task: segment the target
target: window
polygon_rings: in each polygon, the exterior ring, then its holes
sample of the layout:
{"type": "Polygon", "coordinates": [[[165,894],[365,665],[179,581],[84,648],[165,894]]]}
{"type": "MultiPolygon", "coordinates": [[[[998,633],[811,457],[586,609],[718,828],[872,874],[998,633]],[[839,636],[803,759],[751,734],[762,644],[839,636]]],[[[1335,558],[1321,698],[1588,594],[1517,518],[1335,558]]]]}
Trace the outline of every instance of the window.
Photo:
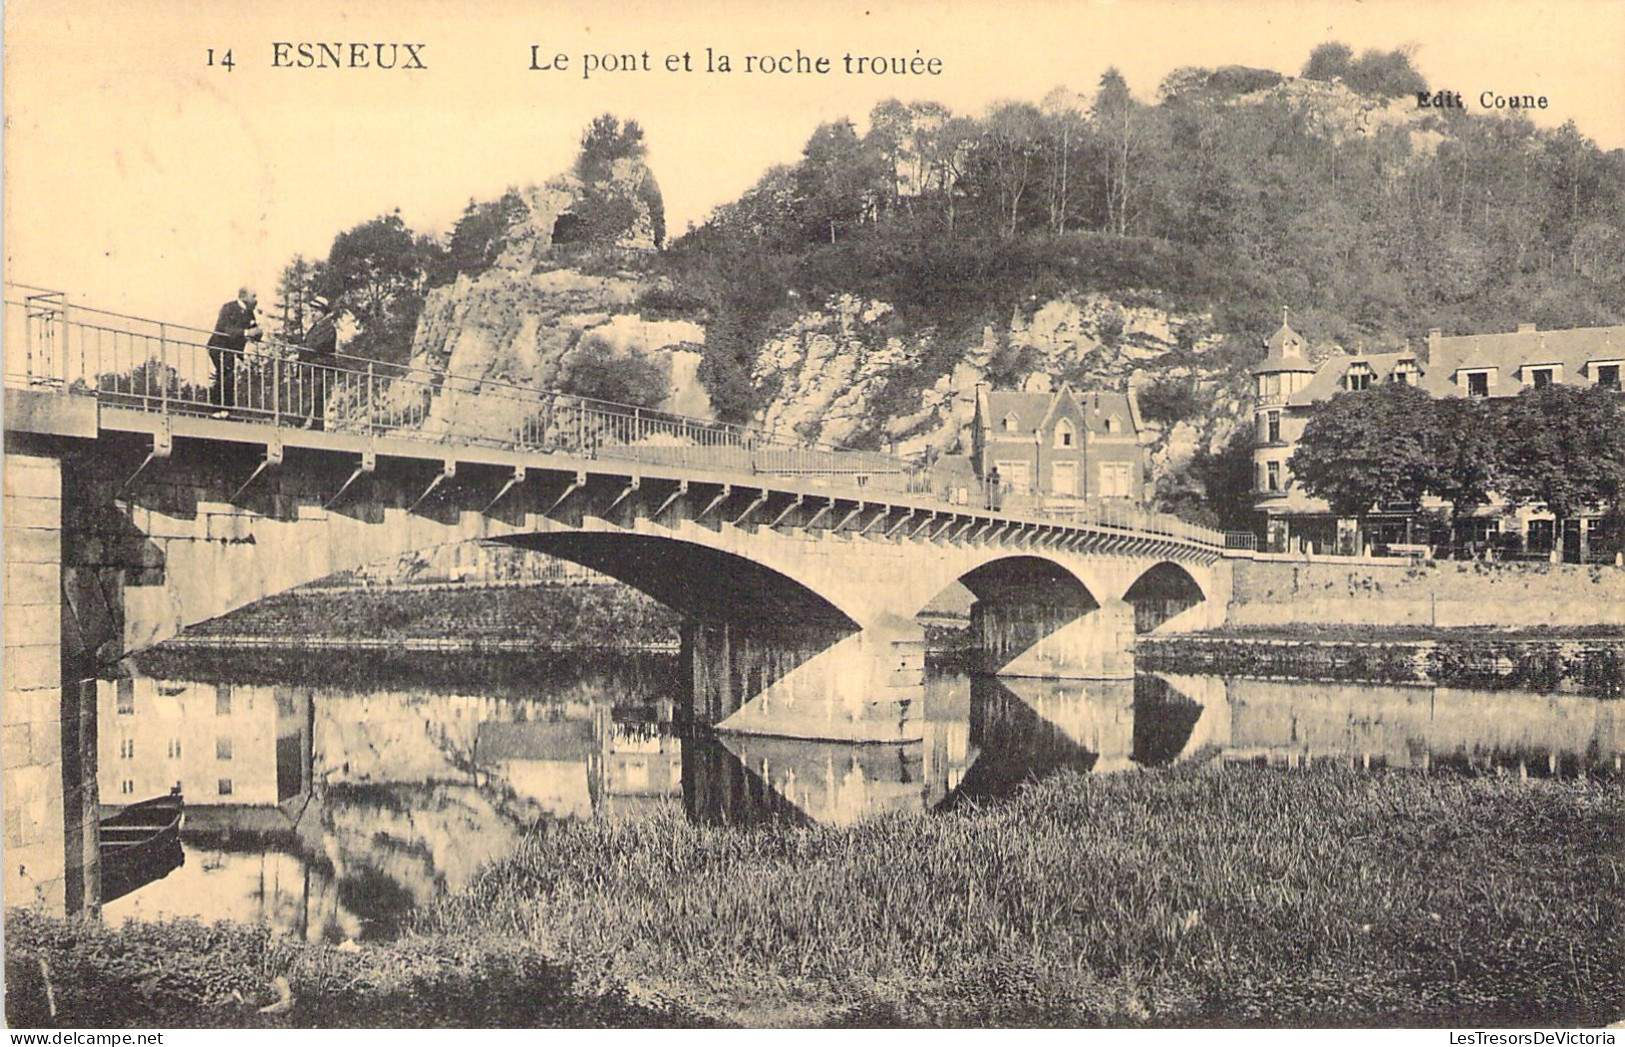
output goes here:
{"type": "Polygon", "coordinates": [[[1026,461],[1002,461],[995,464],[1000,475],[1001,485],[1008,490],[1020,492],[1026,492],[1030,490],[1031,484],[1031,472],[1030,463],[1026,461]]]}
{"type": "Polygon", "coordinates": [[[135,711],[133,684],[133,678],[121,678],[116,683],[116,715],[133,715],[135,711]]]}
{"type": "Polygon", "coordinates": [[[1101,467],[1101,496],[1108,498],[1131,498],[1130,483],[1130,463],[1103,463],[1101,467]]]}
{"type": "Polygon", "coordinates": [[[1536,368],[1529,371],[1531,387],[1538,389],[1545,388],[1554,383],[1554,368],[1536,368]]]}
{"type": "Polygon", "coordinates": [[[1467,395],[1471,398],[1484,398],[1489,396],[1489,373],[1485,371],[1467,373],[1467,395]]]}
{"type": "Polygon", "coordinates": [[[232,707],[232,692],[229,684],[217,684],[216,689],[216,716],[230,715],[232,707]]]}
{"type": "Polygon", "coordinates": [[[1390,376],[1390,381],[1396,384],[1406,385],[1415,384],[1419,376],[1419,369],[1415,361],[1407,358],[1397,361],[1390,376]]]}
{"type": "Polygon", "coordinates": [[[222,778],[217,780],[217,793],[221,796],[230,796],[233,792],[233,781],[229,778],[222,778]]]}
{"type": "Polygon", "coordinates": [[[1105,421],[1105,429],[1107,433],[1115,434],[1121,430],[1121,421],[1116,415],[1108,417],[1105,421]]]}
{"type": "Polygon", "coordinates": [[[1371,387],[1372,373],[1367,365],[1358,365],[1351,368],[1345,379],[1346,389],[1353,391],[1362,391],[1371,387]]]}
{"type": "Polygon", "coordinates": [[[1016,432],[1018,427],[1018,422],[1017,417],[1013,414],[1009,414],[1003,419],[1002,426],[1004,432],[1016,432]]]}
{"type": "Polygon", "coordinates": [[[134,784],[133,780],[125,780],[121,781],[120,788],[121,795],[132,795],[134,792],[134,784]]]}
{"type": "Polygon", "coordinates": [[[1061,461],[1053,463],[1052,470],[1052,490],[1054,494],[1069,496],[1078,496],[1078,463],[1074,461],[1061,461]]]}
{"type": "Polygon", "coordinates": [[[1617,391],[1621,389],[1620,374],[1620,364],[1611,364],[1599,365],[1596,369],[1596,385],[1617,391]]]}
{"type": "Polygon", "coordinates": [[[1267,464],[1267,490],[1275,492],[1280,491],[1280,463],[1272,461],[1267,464]]]}
{"type": "Polygon", "coordinates": [[[1267,416],[1267,438],[1269,443],[1278,443],[1281,439],[1280,411],[1270,411],[1267,416]]]}
{"type": "Polygon", "coordinates": [[[1075,446],[1075,429],[1069,421],[1063,419],[1056,425],[1054,445],[1057,448],[1071,448],[1075,446]]]}
{"type": "Polygon", "coordinates": [[[167,754],[170,759],[177,759],[181,757],[182,753],[181,741],[178,739],[174,739],[169,742],[167,754]]]}
{"type": "Polygon", "coordinates": [[[221,736],[217,738],[216,751],[217,760],[232,760],[232,739],[228,736],[221,736]]]}
{"type": "Polygon", "coordinates": [[[119,752],[120,759],[133,759],[133,739],[125,739],[120,741],[119,752]]]}

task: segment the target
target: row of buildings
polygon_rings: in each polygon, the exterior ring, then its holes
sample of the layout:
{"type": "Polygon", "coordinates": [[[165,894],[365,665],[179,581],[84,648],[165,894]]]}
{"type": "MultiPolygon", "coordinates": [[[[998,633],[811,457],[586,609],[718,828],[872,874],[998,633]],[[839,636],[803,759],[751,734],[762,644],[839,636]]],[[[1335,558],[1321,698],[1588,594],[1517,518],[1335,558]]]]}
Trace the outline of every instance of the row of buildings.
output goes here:
{"type": "MultiPolygon", "coordinates": [[[[1267,342],[1267,357],[1254,368],[1254,503],[1261,515],[1261,532],[1270,551],[1315,550],[1351,553],[1358,538],[1354,520],[1337,518],[1325,501],[1311,496],[1295,482],[1289,462],[1315,406],[1341,392],[1364,390],[1384,384],[1413,384],[1435,397],[1483,399],[1514,397],[1524,390],[1562,383],[1620,390],[1625,354],[1625,325],[1545,331],[1526,323],[1513,332],[1446,337],[1436,328],[1428,334],[1426,353],[1408,350],[1378,354],[1337,354],[1317,364],[1307,359],[1305,339],[1284,322],[1267,342]]],[[[1456,533],[1449,533],[1447,504],[1426,499],[1421,505],[1381,505],[1367,520],[1367,542],[1375,546],[1422,545],[1536,557],[1556,556],[1573,561],[1586,560],[1607,522],[1600,512],[1587,515],[1577,527],[1559,529],[1551,513],[1539,506],[1509,507],[1497,500],[1464,516],[1456,533]]]]}
{"type": "MultiPolygon", "coordinates": [[[[1289,462],[1314,407],[1339,393],[1392,383],[1413,384],[1436,397],[1499,398],[1551,384],[1593,385],[1618,390],[1625,361],[1625,325],[1546,331],[1527,323],[1514,332],[1447,337],[1436,329],[1428,335],[1425,351],[1338,353],[1318,363],[1309,360],[1306,340],[1284,320],[1267,342],[1267,357],[1255,367],[1253,504],[1258,511],[1258,534],[1270,551],[1359,552],[1356,521],[1340,518],[1296,483],[1289,462]]],[[[1058,511],[1090,501],[1142,503],[1150,497],[1147,443],[1156,430],[1143,420],[1132,385],[1128,392],[1076,391],[1066,385],[1053,392],[995,391],[978,386],[968,454],[944,456],[934,469],[935,484],[950,501],[1058,511]]],[[[1578,528],[1558,528],[1551,514],[1538,506],[1514,508],[1495,502],[1462,517],[1459,533],[1448,534],[1448,506],[1428,503],[1380,506],[1367,520],[1366,543],[1377,546],[1439,546],[1532,557],[1558,555],[1571,560],[1586,559],[1594,536],[1608,524],[1599,513],[1586,517],[1578,528]]]]}

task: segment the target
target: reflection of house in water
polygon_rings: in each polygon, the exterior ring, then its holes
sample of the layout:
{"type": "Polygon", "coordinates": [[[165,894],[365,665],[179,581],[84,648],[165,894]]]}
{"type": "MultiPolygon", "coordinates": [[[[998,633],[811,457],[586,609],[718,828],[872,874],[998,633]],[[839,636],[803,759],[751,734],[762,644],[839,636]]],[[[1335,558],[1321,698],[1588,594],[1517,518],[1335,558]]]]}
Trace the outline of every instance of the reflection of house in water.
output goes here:
{"type": "Polygon", "coordinates": [[[223,917],[265,923],[281,932],[304,933],[314,878],[322,877],[302,855],[295,820],[311,786],[311,704],[308,690],[276,686],[161,680],[136,676],[98,682],[98,785],[104,811],[183,786],[187,808],[182,840],[188,859],[182,867],[104,907],[104,917],[114,925],[133,918],[186,917],[211,920],[223,917]]]}
{"type": "Polygon", "coordinates": [[[166,681],[137,676],[98,682],[98,785],[103,805],[121,805],[168,792],[177,783],[181,784],[189,807],[208,805],[274,805],[300,793],[309,786],[311,732],[309,692],[272,686],[166,681]]]}
{"type": "Polygon", "coordinates": [[[598,706],[587,719],[565,718],[523,722],[485,722],[480,725],[474,749],[474,765],[555,818],[582,818],[635,811],[652,803],[665,803],[682,795],[682,742],[667,724],[617,720],[609,707],[598,706]]]}

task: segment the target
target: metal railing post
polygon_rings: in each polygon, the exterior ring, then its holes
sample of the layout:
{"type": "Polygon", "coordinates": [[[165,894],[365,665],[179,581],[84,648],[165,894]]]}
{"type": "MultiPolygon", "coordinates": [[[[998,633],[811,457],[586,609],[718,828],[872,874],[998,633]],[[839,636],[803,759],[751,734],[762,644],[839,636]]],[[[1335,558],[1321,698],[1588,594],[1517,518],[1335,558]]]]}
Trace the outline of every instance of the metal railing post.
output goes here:
{"type": "Polygon", "coordinates": [[[271,400],[272,408],[273,425],[279,427],[281,423],[281,369],[282,359],[280,351],[273,356],[271,400]]]}
{"type": "Polygon", "coordinates": [[[370,436],[374,430],[374,363],[369,361],[367,367],[367,381],[365,402],[366,406],[366,431],[370,436]]]}
{"type": "Polygon", "coordinates": [[[159,328],[160,343],[159,372],[161,414],[167,416],[169,412],[169,377],[170,371],[167,352],[167,325],[160,323],[159,328]]]}

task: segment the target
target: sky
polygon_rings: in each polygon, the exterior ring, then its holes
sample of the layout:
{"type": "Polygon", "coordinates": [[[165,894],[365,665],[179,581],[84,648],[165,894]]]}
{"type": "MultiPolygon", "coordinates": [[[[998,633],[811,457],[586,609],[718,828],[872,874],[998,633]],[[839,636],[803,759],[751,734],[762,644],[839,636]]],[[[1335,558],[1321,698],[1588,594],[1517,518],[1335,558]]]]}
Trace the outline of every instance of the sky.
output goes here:
{"type": "Polygon", "coordinates": [[[636,0],[603,3],[298,0],[7,0],[4,13],[4,246],[6,280],[65,290],[85,304],[203,327],[244,282],[270,299],[278,272],[292,256],[324,257],[336,233],[395,208],[414,230],[444,233],[471,199],[494,199],[508,186],[537,184],[568,167],[590,118],[607,111],[642,124],[673,235],[746,189],[772,164],[794,162],[817,123],[850,116],[859,126],[882,99],[935,100],[972,116],[1005,99],[1037,101],[1058,85],[1090,96],[1107,66],[1119,66],[1138,97],[1150,102],[1162,77],[1178,66],[1240,64],[1297,73],[1313,46],[1334,38],[1360,49],[1408,47],[1429,82],[1475,99],[1481,91],[1548,96],[1550,108],[1532,114],[1539,125],[1570,121],[1605,148],[1625,148],[1625,4],[1617,0],[1495,0],[1470,6],[1438,0],[1310,2],[934,0],[927,2],[656,3],[636,0]],[[424,70],[277,68],[278,42],[417,43],[424,70]],[[797,49],[834,62],[829,75],[746,73],[744,55],[794,55],[797,49]],[[940,60],[940,75],[846,74],[847,54],[940,60]],[[646,52],[651,68],[582,75],[586,56],[646,52]],[[733,59],[729,74],[702,71],[707,47],[733,59]],[[533,46],[545,65],[556,52],[570,56],[565,70],[531,70],[533,46]],[[665,57],[686,52],[693,71],[666,72],[665,57]]]}

